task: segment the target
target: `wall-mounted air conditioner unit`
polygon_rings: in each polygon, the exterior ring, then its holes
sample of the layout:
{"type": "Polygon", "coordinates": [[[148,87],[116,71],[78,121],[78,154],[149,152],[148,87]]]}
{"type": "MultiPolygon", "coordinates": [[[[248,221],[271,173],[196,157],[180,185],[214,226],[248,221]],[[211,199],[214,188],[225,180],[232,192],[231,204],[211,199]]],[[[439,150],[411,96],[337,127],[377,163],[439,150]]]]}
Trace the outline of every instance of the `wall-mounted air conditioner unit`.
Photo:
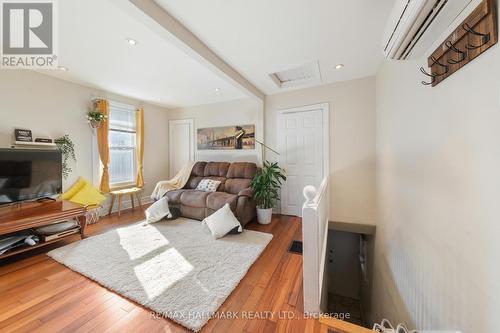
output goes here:
{"type": "Polygon", "coordinates": [[[450,25],[457,17],[473,0],[396,0],[396,3],[390,16],[384,37],[383,46],[385,57],[390,59],[403,60],[421,56],[450,25]]]}

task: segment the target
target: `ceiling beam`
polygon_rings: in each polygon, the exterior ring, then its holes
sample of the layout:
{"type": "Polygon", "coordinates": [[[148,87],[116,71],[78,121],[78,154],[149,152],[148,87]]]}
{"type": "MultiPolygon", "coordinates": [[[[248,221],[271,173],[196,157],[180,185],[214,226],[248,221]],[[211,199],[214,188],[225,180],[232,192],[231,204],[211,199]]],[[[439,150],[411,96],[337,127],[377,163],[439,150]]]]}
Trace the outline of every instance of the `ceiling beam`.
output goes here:
{"type": "Polygon", "coordinates": [[[208,65],[211,69],[225,77],[248,94],[260,100],[264,100],[265,94],[222,59],[195,35],[167,11],[153,0],[128,0],[172,35],[187,48],[192,51],[191,53],[208,65]]]}

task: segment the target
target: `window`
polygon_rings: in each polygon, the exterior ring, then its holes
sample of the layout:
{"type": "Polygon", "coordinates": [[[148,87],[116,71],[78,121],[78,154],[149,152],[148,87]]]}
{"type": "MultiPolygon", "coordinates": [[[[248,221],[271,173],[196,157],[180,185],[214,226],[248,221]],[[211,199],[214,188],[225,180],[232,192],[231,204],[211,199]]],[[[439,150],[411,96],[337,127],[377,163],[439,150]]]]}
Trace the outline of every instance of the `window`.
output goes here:
{"type": "Polygon", "coordinates": [[[109,102],[109,139],[110,161],[109,165],[110,187],[113,188],[135,184],[137,172],[136,149],[136,112],[135,107],[115,102],[109,102]]]}

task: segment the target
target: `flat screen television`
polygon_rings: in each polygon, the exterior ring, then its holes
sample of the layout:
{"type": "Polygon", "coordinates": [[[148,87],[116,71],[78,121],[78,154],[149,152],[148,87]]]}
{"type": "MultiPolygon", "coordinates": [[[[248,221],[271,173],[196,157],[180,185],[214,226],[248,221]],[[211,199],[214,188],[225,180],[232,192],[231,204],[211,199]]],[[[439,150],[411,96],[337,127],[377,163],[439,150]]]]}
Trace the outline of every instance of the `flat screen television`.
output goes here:
{"type": "Polygon", "coordinates": [[[31,149],[0,149],[0,205],[9,204],[24,201],[31,201],[48,197],[52,198],[60,194],[62,190],[62,154],[57,150],[31,149]]]}

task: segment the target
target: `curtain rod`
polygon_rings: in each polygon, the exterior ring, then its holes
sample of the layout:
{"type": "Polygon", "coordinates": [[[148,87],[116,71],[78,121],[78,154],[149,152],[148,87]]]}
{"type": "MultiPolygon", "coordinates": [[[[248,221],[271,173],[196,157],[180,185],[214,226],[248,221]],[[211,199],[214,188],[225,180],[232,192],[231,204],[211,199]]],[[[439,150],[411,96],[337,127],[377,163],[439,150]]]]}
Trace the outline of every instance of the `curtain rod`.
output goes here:
{"type": "Polygon", "coordinates": [[[132,106],[137,108],[141,108],[144,107],[144,102],[142,102],[142,101],[137,104],[133,103],[130,104],[125,102],[117,101],[116,99],[108,97],[91,94],[91,101],[94,102],[97,100],[106,100],[109,102],[126,105],[132,106]]]}

